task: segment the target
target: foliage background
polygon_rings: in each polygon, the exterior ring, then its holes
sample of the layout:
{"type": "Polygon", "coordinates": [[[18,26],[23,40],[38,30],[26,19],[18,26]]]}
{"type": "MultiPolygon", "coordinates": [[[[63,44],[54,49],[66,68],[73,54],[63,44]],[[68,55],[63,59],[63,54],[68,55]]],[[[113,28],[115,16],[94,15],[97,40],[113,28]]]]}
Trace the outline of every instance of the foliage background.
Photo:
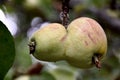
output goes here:
{"type": "MultiPolygon", "coordinates": [[[[86,16],[94,19],[98,21],[101,25],[105,31],[108,39],[108,48],[107,55],[102,65],[102,69],[100,70],[99,70],[95,68],[84,70],[75,68],[63,61],[52,63],[43,62],[44,66],[41,72],[40,73],[33,75],[27,75],[27,79],[28,77],[32,80],[120,80],[120,1],[118,0],[71,0],[70,3],[70,13],[69,11],[70,17],[70,21],[74,20],[74,19],[82,16],[86,16]]],[[[38,61],[34,59],[29,55],[28,42],[28,40],[33,31],[38,29],[39,27],[48,23],[56,22],[61,23],[60,19],[59,18],[59,14],[61,10],[61,0],[2,0],[1,2],[0,0],[0,5],[2,10],[6,15],[6,19],[8,14],[10,16],[14,19],[12,21],[16,23],[17,27],[17,31],[14,35],[13,34],[16,48],[16,55],[15,60],[13,65],[7,74],[5,78],[5,80],[13,80],[19,77],[24,76],[26,75],[22,73],[27,72],[30,67],[38,61]]]]}

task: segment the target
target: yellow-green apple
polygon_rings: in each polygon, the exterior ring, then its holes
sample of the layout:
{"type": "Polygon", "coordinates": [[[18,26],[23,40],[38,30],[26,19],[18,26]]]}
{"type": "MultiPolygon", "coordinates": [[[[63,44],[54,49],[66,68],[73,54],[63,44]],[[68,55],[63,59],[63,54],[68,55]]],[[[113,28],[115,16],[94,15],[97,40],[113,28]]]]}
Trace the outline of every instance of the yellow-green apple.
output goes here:
{"type": "Polygon", "coordinates": [[[35,58],[36,57],[38,59],[46,61],[55,61],[63,59],[64,55],[64,51],[65,49],[63,45],[63,42],[61,42],[61,38],[63,38],[66,33],[67,33],[65,28],[60,24],[56,23],[51,23],[53,24],[49,24],[44,27],[41,29],[40,29],[34,33],[30,40],[29,47],[30,45],[31,50],[30,54],[31,52],[35,58]],[[33,49],[34,47],[35,49],[35,50],[33,49]],[[34,45],[36,46],[33,46],[34,45]]]}
{"type": "Polygon", "coordinates": [[[32,53],[36,58],[40,60],[51,61],[65,60],[72,65],[81,68],[89,68],[95,65],[98,67],[100,67],[100,63],[101,59],[105,56],[107,49],[107,41],[106,36],[101,26],[94,20],[90,18],[85,17],[81,17],[81,18],[76,19],[69,24],[66,30],[63,25],[62,25],[58,23],[52,23],[41,29],[40,29],[34,33],[30,40],[30,45],[29,43],[30,49],[30,53],[32,53]]]}
{"type": "Polygon", "coordinates": [[[107,41],[106,36],[103,30],[99,24],[94,20],[89,18],[84,17],[76,19],[70,23],[67,29],[68,33],[66,41],[66,56],[67,56],[66,58],[69,63],[77,67],[84,68],[89,68],[93,66],[95,64],[98,68],[100,67],[100,63],[99,63],[101,59],[105,56],[107,49],[107,41]]]}

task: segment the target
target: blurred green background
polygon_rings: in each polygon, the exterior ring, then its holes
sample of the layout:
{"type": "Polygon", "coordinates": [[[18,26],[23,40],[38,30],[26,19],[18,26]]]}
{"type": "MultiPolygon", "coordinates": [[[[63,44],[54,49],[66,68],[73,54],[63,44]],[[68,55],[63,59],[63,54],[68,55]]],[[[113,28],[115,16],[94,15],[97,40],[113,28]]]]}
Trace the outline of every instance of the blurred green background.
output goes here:
{"type": "Polygon", "coordinates": [[[98,21],[104,29],[107,36],[108,42],[108,48],[107,55],[105,59],[102,64],[102,67],[99,71],[97,68],[87,69],[79,69],[71,66],[64,61],[62,61],[54,63],[42,62],[36,60],[32,57],[31,57],[29,53],[28,42],[29,38],[34,31],[38,29],[40,28],[38,27],[54,22],[61,23],[61,21],[59,17],[59,15],[61,11],[62,4],[61,3],[62,0],[0,0],[0,20],[4,21],[3,17],[6,18],[6,25],[14,37],[16,53],[15,59],[13,65],[6,75],[5,80],[120,80],[120,0],[70,0],[70,11],[69,13],[70,17],[70,21],[71,21],[79,17],[85,16],[88,17],[92,18],[98,21]],[[29,70],[32,67],[37,64],[38,69],[40,71],[36,74],[32,75],[33,74],[26,74],[29,70]],[[41,66],[37,63],[40,62],[43,66],[41,71],[41,66]]]}

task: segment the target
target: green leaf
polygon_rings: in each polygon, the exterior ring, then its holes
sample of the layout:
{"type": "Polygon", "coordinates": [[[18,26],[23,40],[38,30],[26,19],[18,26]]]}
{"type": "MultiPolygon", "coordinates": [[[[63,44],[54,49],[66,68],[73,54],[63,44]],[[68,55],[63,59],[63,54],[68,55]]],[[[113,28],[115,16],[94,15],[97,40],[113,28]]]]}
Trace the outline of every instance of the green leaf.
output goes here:
{"type": "Polygon", "coordinates": [[[64,68],[59,67],[55,69],[50,71],[51,75],[53,75],[55,78],[55,80],[76,80],[76,75],[74,71],[73,73],[73,71],[68,69],[68,70],[64,68]]]}
{"type": "Polygon", "coordinates": [[[39,79],[33,79],[36,80],[49,80],[47,79],[52,80],[56,80],[52,74],[48,72],[44,72],[46,71],[42,72],[42,74],[41,74],[39,79]]]}
{"type": "Polygon", "coordinates": [[[12,66],[14,60],[15,54],[15,47],[13,38],[9,31],[4,24],[0,21],[0,80],[3,80],[10,67],[12,66]]]}

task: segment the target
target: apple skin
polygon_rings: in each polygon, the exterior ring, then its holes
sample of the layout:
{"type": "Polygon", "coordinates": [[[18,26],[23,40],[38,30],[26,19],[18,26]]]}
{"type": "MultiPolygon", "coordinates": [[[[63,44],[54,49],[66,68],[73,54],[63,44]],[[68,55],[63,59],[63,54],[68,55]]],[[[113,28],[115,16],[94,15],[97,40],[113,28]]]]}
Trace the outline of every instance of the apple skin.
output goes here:
{"type": "Polygon", "coordinates": [[[40,60],[47,61],[55,61],[62,60],[64,57],[64,51],[65,49],[63,47],[63,43],[61,43],[61,38],[68,33],[66,33],[66,30],[61,24],[53,23],[51,24],[49,24],[44,27],[41,29],[40,29],[33,34],[30,40],[30,42],[33,41],[35,41],[36,45],[35,46],[35,51],[36,52],[32,53],[34,57],[35,57],[40,60]]]}
{"type": "Polygon", "coordinates": [[[70,23],[68,28],[67,29],[68,33],[68,37],[66,38],[68,38],[66,42],[67,46],[66,53],[66,57],[67,55],[66,59],[68,62],[69,63],[74,66],[81,68],[89,68],[93,66],[94,64],[92,60],[93,58],[93,56],[97,56],[100,61],[101,61],[102,58],[106,55],[107,47],[107,39],[105,34],[103,30],[99,24],[94,20],[90,18],[85,17],[81,17],[81,18],[76,19],[70,23]]]}
{"type": "Polygon", "coordinates": [[[76,67],[83,68],[90,68],[94,66],[96,64],[94,63],[93,62],[93,57],[95,56],[101,61],[106,54],[107,48],[107,39],[105,33],[99,24],[94,20],[90,18],[85,17],[81,17],[81,18],[76,19],[73,21],[68,25],[67,29],[62,25],[58,23],[52,23],[41,29],[40,29],[34,33],[30,40],[30,42],[33,41],[35,41],[36,45],[35,46],[35,52],[31,54],[35,57],[40,60],[47,61],[54,61],[65,60],[70,64],[76,67]]]}

